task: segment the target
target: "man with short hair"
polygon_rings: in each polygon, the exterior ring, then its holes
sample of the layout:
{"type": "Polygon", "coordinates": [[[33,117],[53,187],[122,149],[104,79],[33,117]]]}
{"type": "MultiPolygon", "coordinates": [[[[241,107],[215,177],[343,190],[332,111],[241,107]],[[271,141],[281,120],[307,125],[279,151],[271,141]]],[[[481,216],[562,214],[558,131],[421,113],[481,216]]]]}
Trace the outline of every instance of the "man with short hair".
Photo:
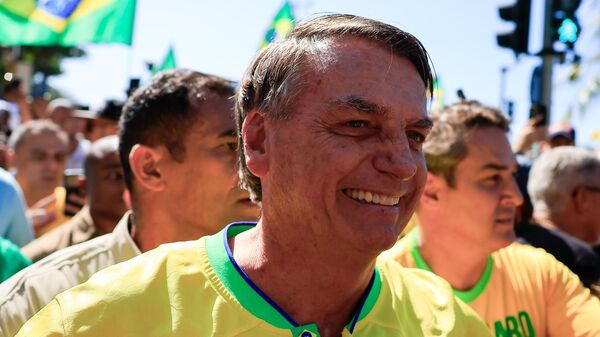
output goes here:
{"type": "Polygon", "coordinates": [[[48,116],[51,120],[62,128],[68,136],[67,159],[65,166],[66,169],[82,169],[85,156],[89,150],[91,143],[81,135],[83,134],[85,122],[84,121],[74,116],[76,110],[72,102],[64,98],[58,98],[51,101],[48,106],[48,116]]]}
{"type": "Polygon", "coordinates": [[[72,219],[43,236],[23,247],[22,252],[31,260],[35,262],[61,249],[84,242],[104,234],[110,233],[126,211],[127,207],[123,199],[125,188],[122,170],[118,155],[118,147],[119,141],[117,136],[109,136],[98,140],[92,144],[90,151],[87,155],[84,163],[86,204],[72,219]]]}
{"type": "Polygon", "coordinates": [[[65,199],[65,191],[62,187],[62,183],[65,166],[66,150],[68,141],[65,133],[55,124],[46,120],[33,120],[20,125],[11,135],[9,139],[9,151],[8,155],[10,164],[15,171],[15,177],[23,192],[28,211],[31,217],[36,236],[40,236],[68,220],[70,218],[64,215],[65,199]]]}
{"type": "Polygon", "coordinates": [[[597,243],[600,237],[600,159],[591,151],[571,146],[563,146],[546,151],[535,161],[531,169],[528,187],[534,210],[533,216],[537,223],[545,227],[558,229],[585,242],[590,245],[597,243]]]}
{"type": "Polygon", "coordinates": [[[586,286],[600,282],[600,256],[593,251],[593,246],[600,238],[600,178],[600,160],[592,151],[572,146],[561,146],[546,151],[537,158],[530,171],[528,189],[534,211],[533,216],[533,224],[519,226],[517,232],[520,238],[537,247],[543,248],[565,264],[578,275],[586,286]]]}
{"type": "MultiPolygon", "coordinates": [[[[241,82],[236,107],[243,184],[263,207],[259,223],[233,223],[217,234],[192,242],[168,245],[94,275],[87,283],[60,295],[21,329],[19,336],[81,335],[176,336],[489,336],[489,331],[469,308],[453,297],[447,284],[430,273],[402,269],[396,262],[376,262],[380,252],[393,244],[411,216],[424,184],[425,170],[421,147],[431,125],[426,112],[427,93],[431,91],[432,78],[426,51],[415,37],[397,28],[377,21],[348,15],[327,15],[296,26],[284,41],[267,46],[255,58],[241,82]]],[[[148,185],[161,186],[150,169],[143,176],[148,185]]],[[[184,207],[189,200],[174,198],[174,202],[184,207]]]]}
{"type": "Polygon", "coordinates": [[[427,182],[417,209],[419,227],[384,255],[393,258],[405,266],[429,270],[446,279],[452,286],[456,295],[472,307],[488,325],[495,336],[600,336],[600,326],[597,321],[600,310],[600,301],[591,295],[575,274],[545,251],[514,242],[513,218],[522,198],[513,175],[517,169],[517,163],[505,134],[508,129],[508,120],[500,111],[475,102],[465,101],[448,107],[433,116],[435,125],[424,146],[428,171],[427,182]]]}
{"type": "MultiPolygon", "coordinates": [[[[234,92],[233,83],[219,77],[188,70],[173,70],[156,75],[148,85],[139,89],[127,102],[120,123],[120,135],[119,155],[122,162],[125,182],[130,192],[132,212],[126,214],[111,233],[59,251],[36,263],[0,285],[0,335],[13,336],[25,322],[58,294],[85,281],[97,271],[132,258],[163,243],[196,239],[219,231],[227,222],[257,219],[260,209],[250,202],[248,194],[237,186],[235,124],[232,117],[233,102],[231,98],[234,92]]],[[[154,310],[153,305],[135,308],[140,313],[154,310]]]]}

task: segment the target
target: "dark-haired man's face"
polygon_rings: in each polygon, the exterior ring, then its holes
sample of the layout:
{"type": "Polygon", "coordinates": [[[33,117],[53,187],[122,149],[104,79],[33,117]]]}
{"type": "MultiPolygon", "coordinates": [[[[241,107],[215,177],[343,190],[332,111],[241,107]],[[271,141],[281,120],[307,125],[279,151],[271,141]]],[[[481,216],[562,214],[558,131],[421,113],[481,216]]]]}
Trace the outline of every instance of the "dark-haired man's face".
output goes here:
{"type": "Polygon", "coordinates": [[[169,210],[173,212],[172,216],[181,233],[191,240],[203,235],[216,232],[231,222],[245,220],[255,221],[259,216],[259,208],[249,200],[249,194],[237,187],[238,180],[236,160],[237,156],[237,141],[232,111],[233,105],[229,99],[210,95],[207,100],[191,105],[198,112],[198,118],[184,138],[185,157],[182,163],[172,159],[165,167],[166,191],[169,195],[169,210]]]}

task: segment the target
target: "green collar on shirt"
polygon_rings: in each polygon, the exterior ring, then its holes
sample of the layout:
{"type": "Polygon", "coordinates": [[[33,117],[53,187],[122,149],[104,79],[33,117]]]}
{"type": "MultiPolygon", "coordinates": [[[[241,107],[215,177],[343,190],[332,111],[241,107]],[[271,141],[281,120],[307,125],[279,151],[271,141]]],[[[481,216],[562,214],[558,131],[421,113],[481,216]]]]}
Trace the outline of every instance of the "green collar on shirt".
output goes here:
{"type": "MultiPolygon", "coordinates": [[[[219,279],[227,289],[240,303],[243,307],[255,316],[278,328],[291,330],[294,337],[311,337],[320,336],[315,324],[299,325],[280,307],[254,284],[237,264],[230,251],[227,239],[247,230],[255,226],[255,223],[232,223],[220,232],[205,239],[207,255],[210,263],[219,279]]],[[[363,295],[359,308],[351,321],[345,328],[352,334],[357,322],[364,318],[371,310],[375,304],[379,295],[381,287],[381,276],[376,266],[368,291],[363,295]]]]}
{"type": "MultiPolygon", "coordinates": [[[[492,257],[489,255],[486,267],[482,276],[472,289],[464,291],[453,289],[453,293],[464,302],[468,303],[473,301],[481,295],[485,289],[490,279],[492,273],[493,261],[492,257]]],[[[409,246],[410,252],[415,262],[416,266],[420,269],[426,270],[433,273],[433,272],[424,260],[421,255],[418,248],[418,230],[413,230],[409,235],[409,246]]]]}

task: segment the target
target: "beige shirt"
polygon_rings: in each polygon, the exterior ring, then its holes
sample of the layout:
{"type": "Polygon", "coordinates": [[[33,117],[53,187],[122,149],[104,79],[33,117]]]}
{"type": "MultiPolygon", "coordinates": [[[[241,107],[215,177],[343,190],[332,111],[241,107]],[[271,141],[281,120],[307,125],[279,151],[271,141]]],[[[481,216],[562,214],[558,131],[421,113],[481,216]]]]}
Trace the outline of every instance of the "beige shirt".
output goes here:
{"type": "Polygon", "coordinates": [[[18,332],[22,325],[60,293],[86,281],[95,273],[107,267],[130,259],[141,254],[129,233],[129,226],[131,213],[127,212],[119,222],[112,233],[104,235],[86,242],[69,247],[52,254],[18,273],[0,285],[0,337],[12,337],[18,332]]]}
{"type": "Polygon", "coordinates": [[[107,234],[107,232],[95,226],[91,216],[89,206],[86,205],[76,214],[70,220],[42,236],[36,239],[25,246],[21,250],[24,255],[28,257],[31,261],[36,262],[57,251],[92,239],[102,235],[107,234]]]}

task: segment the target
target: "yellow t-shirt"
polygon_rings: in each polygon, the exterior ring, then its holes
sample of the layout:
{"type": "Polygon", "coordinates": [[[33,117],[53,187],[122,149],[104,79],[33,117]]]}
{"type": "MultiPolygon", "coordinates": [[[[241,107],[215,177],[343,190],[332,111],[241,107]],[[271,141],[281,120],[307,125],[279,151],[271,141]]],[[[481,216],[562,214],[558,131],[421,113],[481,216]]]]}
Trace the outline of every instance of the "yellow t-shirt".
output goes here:
{"type": "MultiPolygon", "coordinates": [[[[478,283],[469,291],[454,291],[455,295],[472,307],[484,320],[494,335],[499,337],[510,336],[568,337],[572,336],[585,337],[600,337],[600,301],[589,292],[581,283],[578,277],[565,266],[544,250],[517,243],[513,243],[509,246],[493,253],[489,258],[487,267],[478,283]]],[[[405,238],[401,240],[391,249],[383,254],[383,258],[393,258],[405,267],[416,267],[426,270],[430,270],[419,252],[417,241],[417,231],[413,231],[405,238]]]]}
{"type": "MultiPolygon", "coordinates": [[[[238,337],[279,336],[310,337],[320,336],[316,324],[298,324],[270,299],[250,280],[235,262],[226,243],[228,237],[253,227],[251,223],[237,223],[229,226],[220,233],[191,242],[168,244],[128,261],[108,268],[96,274],[87,282],[61,294],[23,326],[17,337],[58,336],[199,336],[238,337]]],[[[353,318],[344,329],[342,336],[404,336],[408,337],[431,336],[490,336],[488,329],[471,309],[452,295],[452,290],[447,283],[431,273],[403,268],[393,261],[384,261],[377,264],[370,284],[353,318]]]]}

